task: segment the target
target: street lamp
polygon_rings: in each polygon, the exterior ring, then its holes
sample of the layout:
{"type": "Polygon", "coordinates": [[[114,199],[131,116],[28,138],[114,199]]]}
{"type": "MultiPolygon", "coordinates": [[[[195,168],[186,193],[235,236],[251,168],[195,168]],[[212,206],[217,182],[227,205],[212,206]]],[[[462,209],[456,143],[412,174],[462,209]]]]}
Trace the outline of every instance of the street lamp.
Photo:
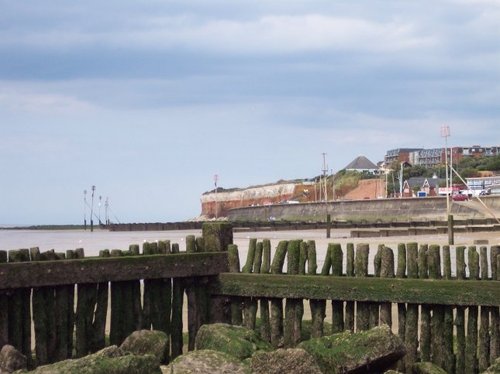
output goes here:
{"type": "Polygon", "coordinates": [[[441,137],[445,137],[445,164],[446,186],[447,211],[448,233],[448,242],[450,245],[454,244],[453,220],[453,216],[450,213],[450,185],[451,169],[449,173],[448,166],[448,146],[447,139],[450,135],[450,127],[447,125],[441,125],[441,137]]]}
{"type": "Polygon", "coordinates": [[[94,201],[95,185],[92,185],[91,190],[92,190],[91,201],[91,210],[90,225],[90,229],[92,233],[93,231],[93,205],[94,201]]]}

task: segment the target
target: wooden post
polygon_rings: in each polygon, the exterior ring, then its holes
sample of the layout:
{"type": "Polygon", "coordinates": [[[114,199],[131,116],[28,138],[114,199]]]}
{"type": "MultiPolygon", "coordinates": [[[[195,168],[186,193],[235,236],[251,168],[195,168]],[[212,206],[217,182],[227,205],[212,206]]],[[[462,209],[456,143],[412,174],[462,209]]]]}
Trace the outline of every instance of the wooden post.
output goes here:
{"type": "MultiPolygon", "coordinates": [[[[477,357],[478,345],[478,306],[468,306],[467,332],[465,358],[465,373],[478,373],[478,361],[477,357]]],[[[475,246],[469,246],[468,251],[469,279],[479,280],[479,269],[479,255],[475,246]]]]}
{"type": "MultiPolygon", "coordinates": [[[[46,287],[33,288],[32,302],[34,331],[35,335],[35,344],[36,366],[49,364],[48,344],[47,319],[48,319],[47,314],[52,312],[51,310],[47,310],[46,303],[47,298],[50,296],[46,287]]],[[[33,261],[42,261],[46,259],[46,255],[42,257],[38,248],[30,248],[32,262],[33,261]]]]}
{"type": "MultiPolygon", "coordinates": [[[[9,342],[9,299],[8,295],[4,292],[0,290],[0,347],[2,347],[9,342]]],[[[7,251],[3,250],[0,250],[0,263],[7,263],[7,251]]]]}
{"type": "Polygon", "coordinates": [[[327,239],[331,237],[331,215],[329,214],[327,214],[326,219],[326,237],[327,239]]]}
{"type": "MultiPolygon", "coordinates": [[[[250,298],[244,298],[243,301],[244,308],[243,309],[243,325],[249,329],[254,330],[256,325],[257,300],[250,298]]],[[[257,249],[257,239],[251,238],[249,242],[249,247],[246,262],[242,269],[242,273],[253,273],[254,263],[262,263],[262,259],[256,261],[257,249]]],[[[262,249],[260,252],[260,256],[262,256],[262,249]]]]}
{"type": "MultiPolygon", "coordinates": [[[[125,297],[123,288],[121,282],[111,282],[111,309],[110,332],[110,343],[113,345],[121,345],[124,334],[123,332],[124,324],[123,319],[124,301],[125,297]]],[[[120,250],[111,250],[110,255],[112,257],[119,257],[123,256],[123,252],[120,250]]],[[[146,298],[149,302],[148,292],[145,284],[144,296],[145,300],[144,304],[146,310],[146,298]]],[[[148,243],[144,243],[143,248],[144,253],[148,251],[148,243]]],[[[149,321],[149,316],[148,312],[147,317],[149,321]]],[[[150,329],[150,323],[147,328],[150,329]]],[[[78,311],[77,313],[77,321],[78,319],[78,311]]],[[[77,333],[78,331],[78,323],[77,325],[77,333]]],[[[148,311],[150,309],[148,305],[148,311]]]]}
{"type": "MultiPolygon", "coordinates": [[[[407,353],[405,357],[405,372],[411,372],[413,364],[417,361],[418,333],[418,304],[408,304],[406,314],[405,339],[405,344],[407,349],[407,353]]],[[[408,278],[418,278],[419,273],[418,264],[418,244],[413,242],[407,244],[407,274],[408,278]]]]}
{"type": "MultiPolygon", "coordinates": [[[[343,300],[332,300],[332,333],[335,333],[344,331],[344,319],[343,300]]],[[[332,268],[332,276],[342,276],[343,270],[343,252],[340,244],[330,244],[331,248],[332,268]]]]}
{"type": "MultiPolygon", "coordinates": [[[[369,245],[361,243],[356,245],[355,266],[355,277],[364,277],[368,276],[368,265],[369,249],[369,245]]],[[[369,329],[369,303],[363,302],[357,302],[356,329],[356,331],[361,331],[369,329]]]]}
{"type": "MultiPolygon", "coordinates": [[[[186,288],[185,290],[188,304],[188,350],[190,351],[194,350],[196,334],[199,328],[198,324],[199,318],[199,303],[197,299],[197,290],[198,286],[196,280],[191,278],[184,280],[186,288]]],[[[186,238],[186,253],[196,253],[196,239],[194,235],[188,235],[186,238]]]]}
{"type": "MultiPolygon", "coordinates": [[[[94,332],[93,336],[92,349],[93,352],[99,351],[105,347],[105,335],[108,306],[109,285],[108,282],[97,283],[96,307],[93,324],[93,328],[94,332]]],[[[110,257],[110,250],[102,250],[99,254],[100,257],[110,257]]]]}
{"type": "MultiPolygon", "coordinates": [[[[260,301],[260,314],[261,324],[260,335],[262,339],[270,343],[271,341],[271,326],[270,322],[269,301],[268,299],[262,298],[260,301]]],[[[262,243],[263,250],[263,256],[262,265],[260,269],[261,274],[268,274],[270,271],[271,244],[269,239],[264,239],[262,243]]]]}
{"type": "MultiPolygon", "coordinates": [[[[240,273],[240,265],[238,249],[237,245],[231,244],[228,247],[228,257],[229,271],[235,273],[240,273]]],[[[231,323],[234,325],[242,325],[242,311],[241,300],[232,297],[231,302],[231,323]]]]}
{"type": "MultiPolygon", "coordinates": [[[[345,307],[345,329],[354,332],[355,324],[355,301],[347,301],[345,307]]],[[[349,278],[354,276],[354,243],[347,243],[346,248],[346,274],[349,278]]]]}
{"type": "MultiPolygon", "coordinates": [[[[493,307],[490,309],[491,315],[491,329],[490,352],[490,362],[494,362],[500,355],[500,318],[499,307],[493,307]]],[[[490,246],[491,271],[492,281],[500,281],[500,272],[498,266],[498,261],[500,261],[500,246],[490,246]]]]}
{"type": "MultiPolygon", "coordinates": [[[[295,299],[286,299],[285,308],[285,314],[283,330],[284,342],[284,347],[287,348],[294,347],[300,340],[300,329],[301,321],[298,321],[297,310],[299,300],[295,299]]],[[[296,240],[293,240],[288,243],[287,252],[288,253],[287,260],[287,275],[297,275],[299,270],[300,252],[300,241],[296,240]]]]}
{"type": "MultiPolygon", "coordinates": [[[[397,263],[396,278],[406,278],[406,245],[403,243],[398,243],[398,254],[397,263]]],[[[398,335],[403,342],[405,341],[406,313],[406,303],[398,303],[398,335]]],[[[398,371],[405,371],[405,362],[404,358],[398,361],[398,371]]]]}
{"type": "MultiPolygon", "coordinates": [[[[184,289],[183,280],[179,278],[173,278],[172,295],[172,304],[171,327],[171,360],[172,360],[181,355],[183,351],[183,335],[182,337],[183,329],[183,307],[184,289]]],[[[172,243],[172,254],[179,253],[179,245],[176,243],[172,243]]]]}
{"type": "MultiPolygon", "coordinates": [[[[482,306],[480,308],[480,321],[479,336],[478,363],[479,371],[481,372],[485,371],[490,365],[490,308],[482,306]]],[[[487,247],[481,245],[480,250],[480,275],[482,280],[488,280],[488,270],[487,247]]]]}
{"type": "MultiPolygon", "coordinates": [[[[282,299],[274,298],[271,301],[271,322],[271,342],[272,346],[276,348],[280,347],[283,343],[282,339],[283,335],[283,304],[282,299]]],[[[271,266],[271,274],[281,274],[288,245],[288,241],[281,241],[278,245],[271,266]]]]}
{"type": "MultiPolygon", "coordinates": [[[[325,306],[326,304],[324,300],[311,299],[309,303],[310,303],[311,316],[311,337],[315,338],[323,336],[324,330],[325,306]]],[[[307,273],[310,275],[316,275],[317,267],[317,261],[316,246],[315,241],[311,240],[307,242],[307,250],[308,266],[307,273]]]]}
{"type": "MultiPolygon", "coordinates": [[[[381,259],[381,267],[380,276],[383,278],[394,278],[394,254],[392,249],[384,246],[382,250],[381,259]]],[[[384,303],[380,305],[380,320],[381,324],[385,324],[392,328],[392,303],[384,303]]]]}
{"type": "MultiPolygon", "coordinates": [[[[431,348],[431,361],[441,367],[445,367],[445,360],[453,349],[453,341],[445,341],[444,336],[445,332],[444,327],[444,307],[440,305],[435,305],[432,309],[431,332],[432,339],[431,348]]],[[[428,249],[429,278],[438,280],[442,278],[441,273],[441,264],[440,247],[437,245],[431,245],[428,249]]]]}

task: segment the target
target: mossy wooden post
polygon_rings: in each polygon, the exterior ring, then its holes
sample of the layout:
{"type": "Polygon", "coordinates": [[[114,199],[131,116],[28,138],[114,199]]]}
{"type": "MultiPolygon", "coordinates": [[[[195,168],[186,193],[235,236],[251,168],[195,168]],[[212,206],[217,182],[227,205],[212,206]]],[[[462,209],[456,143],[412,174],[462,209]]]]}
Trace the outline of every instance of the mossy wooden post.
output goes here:
{"type": "MultiPolygon", "coordinates": [[[[284,339],[284,347],[287,348],[293,347],[300,342],[300,338],[301,316],[297,316],[299,299],[286,299],[284,325],[283,331],[284,339]]],[[[287,274],[291,276],[297,275],[299,271],[300,251],[300,241],[296,240],[293,240],[288,243],[287,252],[287,274]]],[[[289,282],[293,282],[292,278],[289,282]]]]}
{"type": "MultiPolygon", "coordinates": [[[[229,271],[235,273],[240,273],[240,265],[238,249],[237,245],[232,244],[228,246],[228,257],[229,271]]],[[[242,325],[243,320],[242,317],[242,303],[239,298],[233,297],[231,300],[231,324],[236,325],[242,325]]]]}
{"type": "MultiPolygon", "coordinates": [[[[440,305],[434,305],[432,310],[431,331],[432,340],[431,347],[431,356],[432,362],[443,368],[443,367],[447,366],[446,359],[450,360],[450,353],[452,353],[453,345],[453,340],[445,340],[445,313],[444,306],[440,305]]],[[[438,280],[442,278],[441,271],[441,262],[440,245],[431,245],[428,249],[429,278],[432,279],[438,280]]]]}
{"type": "MultiPolygon", "coordinates": [[[[151,329],[152,323],[152,300],[154,296],[152,288],[152,280],[145,279],[143,282],[143,294],[142,323],[142,328],[147,330],[151,329]]],[[[150,242],[144,242],[142,246],[142,251],[143,255],[151,255],[153,251],[150,242]]],[[[111,282],[111,295],[113,295],[113,289],[116,288],[115,285],[116,282],[111,282]]],[[[118,288],[115,292],[118,293],[118,288]]],[[[113,296],[112,298],[112,305],[113,303],[113,296]]]]}
{"type": "MultiPolygon", "coordinates": [[[[196,334],[198,329],[199,311],[199,303],[197,299],[197,289],[198,285],[195,279],[186,279],[185,282],[186,290],[185,290],[187,299],[188,307],[188,350],[190,351],[194,350],[196,334]]],[[[196,253],[196,240],[195,235],[188,235],[186,238],[186,253],[196,253]]]]}
{"type": "MultiPolygon", "coordinates": [[[[108,306],[109,286],[108,282],[97,283],[96,305],[93,326],[93,336],[92,351],[99,351],[105,347],[105,337],[108,306]]],[[[99,252],[99,256],[105,258],[110,257],[110,250],[102,250],[99,252]]]]}
{"type": "MultiPolygon", "coordinates": [[[[406,244],[402,243],[398,243],[398,248],[396,278],[406,278],[406,244]]],[[[406,303],[398,303],[398,335],[403,342],[405,341],[406,315],[406,303]]],[[[404,358],[398,361],[398,371],[405,371],[405,365],[404,358]]]]}
{"type": "MultiPolygon", "coordinates": [[[[485,371],[490,365],[490,308],[481,305],[480,310],[480,318],[478,359],[478,367],[480,372],[485,371]]],[[[481,245],[480,250],[480,276],[482,280],[488,280],[488,270],[487,247],[481,245]]]]}
{"type": "MultiPolygon", "coordinates": [[[[227,252],[228,246],[233,243],[233,227],[231,223],[227,222],[208,222],[202,224],[202,232],[204,251],[207,252],[227,252]]],[[[208,300],[208,310],[207,317],[210,322],[231,323],[231,303],[229,297],[216,297],[213,297],[208,300]]]]}
{"type": "MultiPolygon", "coordinates": [[[[368,268],[369,248],[369,244],[360,243],[356,245],[355,266],[355,277],[364,277],[368,276],[368,268]]],[[[357,302],[356,329],[356,331],[361,331],[369,329],[369,303],[363,302],[357,302]]]]}
{"type": "MultiPolygon", "coordinates": [[[[335,333],[344,331],[344,319],[343,300],[332,300],[332,333],[335,333]]],[[[330,244],[331,248],[332,264],[332,276],[342,276],[343,272],[343,252],[340,244],[330,244]]]]}
{"type": "MultiPolygon", "coordinates": [[[[2,347],[9,342],[9,299],[8,295],[4,292],[0,290],[0,347],[2,347]]],[[[7,263],[7,251],[3,250],[0,250],[0,263],[7,263]]]]}
{"type": "Polygon", "coordinates": [[[204,241],[205,251],[210,252],[223,252],[227,251],[228,245],[233,244],[233,228],[231,223],[225,222],[208,222],[202,224],[202,236],[204,241]]]}
{"type": "MultiPolygon", "coordinates": [[[[369,313],[369,329],[376,327],[379,323],[380,316],[379,303],[370,302],[368,303],[369,313]]],[[[384,244],[379,244],[376,253],[374,257],[374,277],[380,277],[381,259],[382,253],[383,247],[384,249],[384,244]]]]}
{"type": "MultiPolygon", "coordinates": [[[[315,338],[323,336],[324,331],[325,305],[326,305],[324,300],[311,299],[309,302],[310,303],[311,317],[311,337],[315,338]]],[[[307,243],[307,256],[308,260],[307,273],[310,275],[316,275],[317,269],[317,259],[316,246],[315,241],[309,240],[307,243]]]]}
{"type": "MultiPolygon", "coordinates": [[[[184,291],[183,280],[180,278],[173,278],[172,301],[171,331],[171,356],[172,360],[181,355],[182,355],[183,345],[183,318],[182,320],[183,312],[183,305],[184,291]]],[[[172,243],[172,254],[179,253],[179,245],[176,243],[172,243]]]]}
{"type": "MultiPolygon", "coordinates": [[[[421,361],[427,362],[431,361],[431,306],[424,304],[421,305],[420,328],[420,347],[421,361]]],[[[423,279],[427,279],[429,275],[428,256],[428,245],[420,245],[418,253],[418,268],[419,278],[423,279]]]]}
{"type": "MultiPolygon", "coordinates": [[[[456,311],[455,323],[456,335],[456,374],[465,374],[465,353],[466,349],[465,326],[465,307],[457,306],[456,311]]],[[[456,246],[456,272],[458,280],[463,280],[466,278],[465,263],[465,246],[456,246]]]]}
{"type": "MultiPolygon", "coordinates": [[[[111,303],[110,326],[110,344],[115,345],[119,345],[122,343],[122,339],[124,335],[123,331],[124,327],[123,314],[123,309],[127,307],[124,305],[125,297],[121,283],[122,282],[111,282],[111,303]]],[[[110,255],[112,257],[119,257],[123,256],[123,252],[120,250],[114,249],[116,250],[111,250],[110,255]]],[[[147,252],[148,243],[144,243],[143,248],[147,252]]],[[[146,285],[144,290],[145,296],[146,299],[146,285]]],[[[149,312],[148,317],[149,319],[149,312]]]]}
{"type": "MultiPolygon", "coordinates": [[[[271,343],[273,347],[278,348],[282,344],[283,330],[283,304],[282,299],[274,298],[270,300],[271,302],[271,322],[271,343]]],[[[280,241],[277,247],[271,266],[271,274],[282,274],[282,271],[287,250],[288,241],[280,241]]]]}
{"type": "MultiPolygon", "coordinates": [[[[490,311],[491,313],[491,329],[490,352],[490,362],[494,362],[500,355],[500,318],[499,307],[491,307],[490,311]]],[[[490,246],[491,275],[492,281],[500,281],[500,273],[498,265],[498,261],[500,261],[500,246],[490,246]]]]}
{"type": "MultiPolygon", "coordinates": [[[[346,301],[345,306],[345,324],[344,328],[349,331],[354,332],[355,324],[355,301],[346,301]]],[[[349,277],[354,277],[354,243],[347,243],[346,248],[346,275],[349,277]]]]}
{"type": "MultiPolygon", "coordinates": [[[[46,301],[49,296],[47,287],[33,288],[32,303],[35,340],[36,366],[49,364],[48,343],[48,325],[47,321],[48,317],[48,313],[52,313],[54,311],[47,310],[46,301]]],[[[42,256],[38,248],[31,248],[30,251],[32,261],[41,261],[46,260],[46,256],[42,256]]]]}
{"type": "Polygon", "coordinates": [[[326,237],[328,240],[331,236],[331,215],[329,214],[327,214],[326,219],[326,237]]]}
{"type": "MultiPolygon", "coordinates": [[[[68,292],[67,309],[68,313],[67,332],[67,340],[68,358],[72,358],[73,356],[74,341],[75,319],[75,304],[74,306],[75,298],[75,289],[76,285],[67,285],[68,292]]],[[[77,250],[66,250],[66,260],[77,259],[77,250]]]]}
{"type": "MultiPolygon", "coordinates": [[[[381,257],[381,264],[380,277],[385,278],[394,278],[394,254],[392,249],[384,246],[382,250],[381,257]]],[[[382,303],[380,306],[380,320],[381,324],[385,324],[392,328],[392,303],[382,303]]]]}
{"type": "MultiPolygon", "coordinates": [[[[262,339],[270,343],[271,341],[271,330],[270,319],[269,304],[269,300],[263,297],[260,301],[260,318],[261,322],[260,335],[262,339]]],[[[262,243],[263,249],[263,256],[262,265],[260,269],[260,274],[267,274],[270,272],[271,244],[269,239],[264,239],[262,243]]]]}
{"type": "MultiPolygon", "coordinates": [[[[93,339],[93,335],[92,324],[96,298],[96,284],[86,283],[86,284],[77,284],[77,302],[75,318],[75,351],[76,357],[81,357],[85,356],[91,351],[93,339]]],[[[80,259],[84,257],[83,249],[77,249],[75,253],[76,257],[80,259]]]]}
{"type": "MultiPolygon", "coordinates": [[[[256,321],[257,301],[251,298],[244,298],[243,301],[244,308],[243,309],[243,325],[251,330],[255,329],[256,321]]],[[[257,245],[257,239],[251,238],[249,241],[249,245],[248,249],[246,262],[242,269],[242,273],[252,273],[254,265],[257,245]]]]}
{"type": "MultiPolygon", "coordinates": [[[[411,372],[413,364],[417,361],[418,333],[418,304],[408,304],[406,314],[405,337],[405,343],[407,351],[405,358],[405,372],[411,372]]],[[[418,244],[414,242],[407,244],[407,274],[408,278],[418,278],[419,274],[418,265],[418,244]]]]}
{"type": "MultiPolygon", "coordinates": [[[[468,306],[467,331],[466,345],[465,358],[465,373],[478,373],[478,360],[477,356],[478,344],[478,306],[468,306]]],[[[468,251],[469,279],[478,280],[480,275],[479,268],[479,255],[475,246],[469,246],[468,251]]]]}
{"type": "MultiPolygon", "coordinates": [[[[140,279],[135,281],[131,281],[132,303],[132,308],[133,318],[135,322],[135,329],[139,330],[143,328],[143,321],[142,298],[141,283],[140,279]]],[[[130,244],[129,247],[129,254],[133,256],[140,256],[140,246],[137,244],[130,244]]],[[[107,293],[105,283],[102,288],[102,294],[107,293]]],[[[105,251],[102,255],[105,257],[109,257],[109,254],[105,251]]],[[[168,243],[168,250],[170,250],[170,243],[168,243]]],[[[101,288],[101,285],[98,285],[99,289],[101,288]]],[[[98,291],[98,299],[99,295],[100,291],[98,291]]],[[[165,248],[161,250],[167,250],[165,248]]],[[[104,301],[104,295],[103,298],[104,301]]]]}

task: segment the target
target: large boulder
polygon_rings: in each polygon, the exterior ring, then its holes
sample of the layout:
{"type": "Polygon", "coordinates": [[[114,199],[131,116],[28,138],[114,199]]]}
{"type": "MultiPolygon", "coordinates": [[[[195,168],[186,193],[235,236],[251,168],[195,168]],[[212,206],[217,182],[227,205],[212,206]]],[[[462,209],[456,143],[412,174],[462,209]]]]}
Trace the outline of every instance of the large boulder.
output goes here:
{"type": "Polygon", "coordinates": [[[49,365],[41,366],[28,373],[35,374],[65,374],[69,373],[90,374],[162,374],[156,357],[152,355],[142,355],[124,354],[119,347],[112,346],[98,352],[78,359],[71,359],[62,361],[49,365]]]}
{"type": "Polygon", "coordinates": [[[169,374],[183,374],[200,373],[223,374],[250,374],[250,369],[237,359],[231,355],[221,352],[210,350],[199,350],[195,351],[192,351],[177,358],[167,366],[161,366],[162,373],[169,374]]]}
{"type": "Polygon", "coordinates": [[[11,373],[17,370],[26,369],[27,365],[27,357],[17,350],[14,346],[5,344],[0,351],[0,372],[11,373]]]}
{"type": "Polygon", "coordinates": [[[391,368],[397,360],[404,356],[405,352],[405,347],[401,339],[392,333],[388,326],[383,325],[369,330],[356,333],[346,332],[341,333],[308,340],[299,344],[297,348],[302,348],[309,352],[314,358],[324,373],[349,373],[353,372],[360,373],[382,372],[391,368]]]}
{"type": "Polygon", "coordinates": [[[205,349],[218,351],[226,353],[240,360],[243,360],[252,356],[254,352],[261,350],[270,351],[272,348],[270,344],[260,339],[254,331],[240,326],[235,326],[221,323],[202,325],[197,334],[195,341],[195,349],[200,350],[205,349]]]}
{"type": "Polygon", "coordinates": [[[312,356],[305,350],[298,348],[291,349],[279,349],[271,352],[259,351],[252,356],[250,360],[250,365],[253,374],[280,374],[284,373],[291,374],[301,374],[305,373],[312,374],[322,374],[322,373],[318,365],[312,356]]]}
{"type": "Polygon", "coordinates": [[[122,350],[137,355],[142,355],[149,354],[155,356],[159,363],[165,362],[168,354],[169,344],[169,340],[168,335],[161,331],[141,330],[134,332],[126,338],[119,348],[122,350]]]}

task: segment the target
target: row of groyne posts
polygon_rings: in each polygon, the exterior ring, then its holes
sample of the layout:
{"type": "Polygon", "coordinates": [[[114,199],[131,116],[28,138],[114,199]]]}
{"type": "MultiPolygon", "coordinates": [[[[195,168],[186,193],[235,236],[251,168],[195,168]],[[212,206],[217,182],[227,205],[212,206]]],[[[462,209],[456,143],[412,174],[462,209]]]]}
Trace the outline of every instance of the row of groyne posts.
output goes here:
{"type": "Polygon", "coordinates": [[[487,368],[500,354],[500,246],[439,246],[412,242],[400,244],[393,249],[381,244],[371,249],[369,244],[329,244],[326,250],[317,250],[315,242],[302,240],[280,241],[273,250],[270,240],[250,239],[245,263],[241,268],[237,245],[233,244],[232,226],[227,223],[208,223],[203,225],[201,237],[186,237],[186,250],[181,252],[178,244],[166,240],[141,245],[131,245],[128,250],[101,250],[99,257],[84,257],[83,249],[69,250],[64,253],[49,251],[41,253],[38,248],[0,251],[0,346],[11,344],[27,356],[30,367],[86,355],[113,344],[119,344],[132,332],[139,329],[154,329],[166,332],[170,336],[169,361],[193,348],[196,334],[202,323],[223,322],[242,325],[255,330],[275,347],[292,347],[302,340],[344,331],[361,331],[386,323],[405,342],[407,353],[398,364],[401,371],[411,373],[411,366],[418,361],[432,361],[450,373],[477,373],[487,368]],[[323,262],[317,260],[317,252],[326,253],[323,262]]]}

